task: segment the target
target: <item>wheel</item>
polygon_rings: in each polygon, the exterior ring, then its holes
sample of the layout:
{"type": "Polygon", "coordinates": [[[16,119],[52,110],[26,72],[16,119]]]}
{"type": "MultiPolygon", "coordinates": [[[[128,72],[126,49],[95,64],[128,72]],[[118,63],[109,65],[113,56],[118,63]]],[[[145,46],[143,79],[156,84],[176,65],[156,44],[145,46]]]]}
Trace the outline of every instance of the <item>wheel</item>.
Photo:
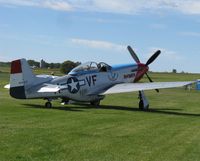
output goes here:
{"type": "Polygon", "coordinates": [[[46,102],[45,105],[46,108],[51,108],[52,107],[52,103],[50,102],[46,102]]]}
{"type": "Polygon", "coordinates": [[[96,101],[89,102],[92,104],[90,105],[99,106],[100,104],[100,100],[96,101]]]}
{"type": "Polygon", "coordinates": [[[141,100],[140,99],[139,105],[139,109],[142,110],[148,110],[149,109],[149,105],[148,104],[145,108],[144,106],[144,102],[141,100]]]}

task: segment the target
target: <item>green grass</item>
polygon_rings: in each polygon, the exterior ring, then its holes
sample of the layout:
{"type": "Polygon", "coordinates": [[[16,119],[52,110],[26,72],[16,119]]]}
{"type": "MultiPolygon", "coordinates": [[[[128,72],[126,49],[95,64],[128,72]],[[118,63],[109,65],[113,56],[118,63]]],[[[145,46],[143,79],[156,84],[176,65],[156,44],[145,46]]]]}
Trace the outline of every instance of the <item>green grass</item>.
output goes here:
{"type": "MultiPolygon", "coordinates": [[[[16,100],[10,97],[7,90],[2,87],[9,82],[9,74],[7,69],[1,70],[0,77],[0,161],[29,161],[33,160],[40,161],[108,161],[188,161],[200,161],[200,93],[194,90],[190,91],[186,91],[182,88],[176,89],[161,90],[159,94],[154,91],[147,91],[146,93],[150,101],[151,110],[147,112],[138,111],[138,107],[137,93],[119,94],[107,96],[102,102],[102,107],[97,109],[91,106],[83,105],[71,105],[61,106],[58,101],[53,102],[54,108],[50,109],[43,108],[44,100],[16,100]]],[[[152,78],[156,81],[194,80],[200,77],[200,75],[194,74],[173,74],[151,73],[152,78]]],[[[35,73],[46,73],[46,71],[40,70],[35,73]]]]}

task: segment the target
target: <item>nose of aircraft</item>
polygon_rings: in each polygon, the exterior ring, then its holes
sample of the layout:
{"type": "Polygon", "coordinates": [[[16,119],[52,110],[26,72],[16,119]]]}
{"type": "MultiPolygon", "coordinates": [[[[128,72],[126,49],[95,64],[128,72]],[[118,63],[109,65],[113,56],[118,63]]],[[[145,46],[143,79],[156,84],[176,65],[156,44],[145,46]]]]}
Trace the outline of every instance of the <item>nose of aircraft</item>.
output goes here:
{"type": "Polygon", "coordinates": [[[140,63],[138,63],[138,67],[134,82],[136,82],[140,80],[149,69],[149,67],[144,64],[140,63]]]}

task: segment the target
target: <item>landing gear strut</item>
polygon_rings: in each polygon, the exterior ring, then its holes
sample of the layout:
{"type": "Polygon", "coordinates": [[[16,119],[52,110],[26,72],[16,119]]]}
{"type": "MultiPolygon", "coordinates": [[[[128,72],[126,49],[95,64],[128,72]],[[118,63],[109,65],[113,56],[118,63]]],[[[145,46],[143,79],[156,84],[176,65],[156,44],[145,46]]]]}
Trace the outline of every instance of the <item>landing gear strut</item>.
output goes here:
{"type": "Polygon", "coordinates": [[[139,101],[140,99],[139,104],[139,109],[144,110],[148,110],[149,108],[149,103],[147,98],[146,97],[144,93],[144,91],[139,91],[139,101]]]}
{"type": "Polygon", "coordinates": [[[64,105],[69,104],[69,99],[68,98],[64,98],[63,96],[61,103],[61,105],[64,105]]]}
{"type": "Polygon", "coordinates": [[[100,100],[98,100],[90,102],[90,104],[98,107],[100,104],[100,100]]]}

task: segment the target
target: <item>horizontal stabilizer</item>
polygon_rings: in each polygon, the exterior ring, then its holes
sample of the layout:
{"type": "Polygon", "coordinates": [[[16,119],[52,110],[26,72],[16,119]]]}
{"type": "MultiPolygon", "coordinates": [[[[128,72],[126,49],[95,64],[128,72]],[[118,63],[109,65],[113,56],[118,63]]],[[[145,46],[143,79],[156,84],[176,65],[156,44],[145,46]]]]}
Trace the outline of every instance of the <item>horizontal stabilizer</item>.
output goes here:
{"type": "Polygon", "coordinates": [[[47,84],[44,85],[46,86],[41,87],[37,92],[41,93],[45,92],[49,93],[47,92],[59,92],[60,89],[59,86],[55,85],[47,84]]]}
{"type": "Polygon", "coordinates": [[[102,95],[118,93],[124,93],[138,91],[147,90],[160,89],[171,88],[180,87],[188,85],[195,83],[195,81],[189,81],[187,82],[161,82],[145,83],[124,83],[115,85],[104,92],[100,94],[102,94],[102,95]]]}

